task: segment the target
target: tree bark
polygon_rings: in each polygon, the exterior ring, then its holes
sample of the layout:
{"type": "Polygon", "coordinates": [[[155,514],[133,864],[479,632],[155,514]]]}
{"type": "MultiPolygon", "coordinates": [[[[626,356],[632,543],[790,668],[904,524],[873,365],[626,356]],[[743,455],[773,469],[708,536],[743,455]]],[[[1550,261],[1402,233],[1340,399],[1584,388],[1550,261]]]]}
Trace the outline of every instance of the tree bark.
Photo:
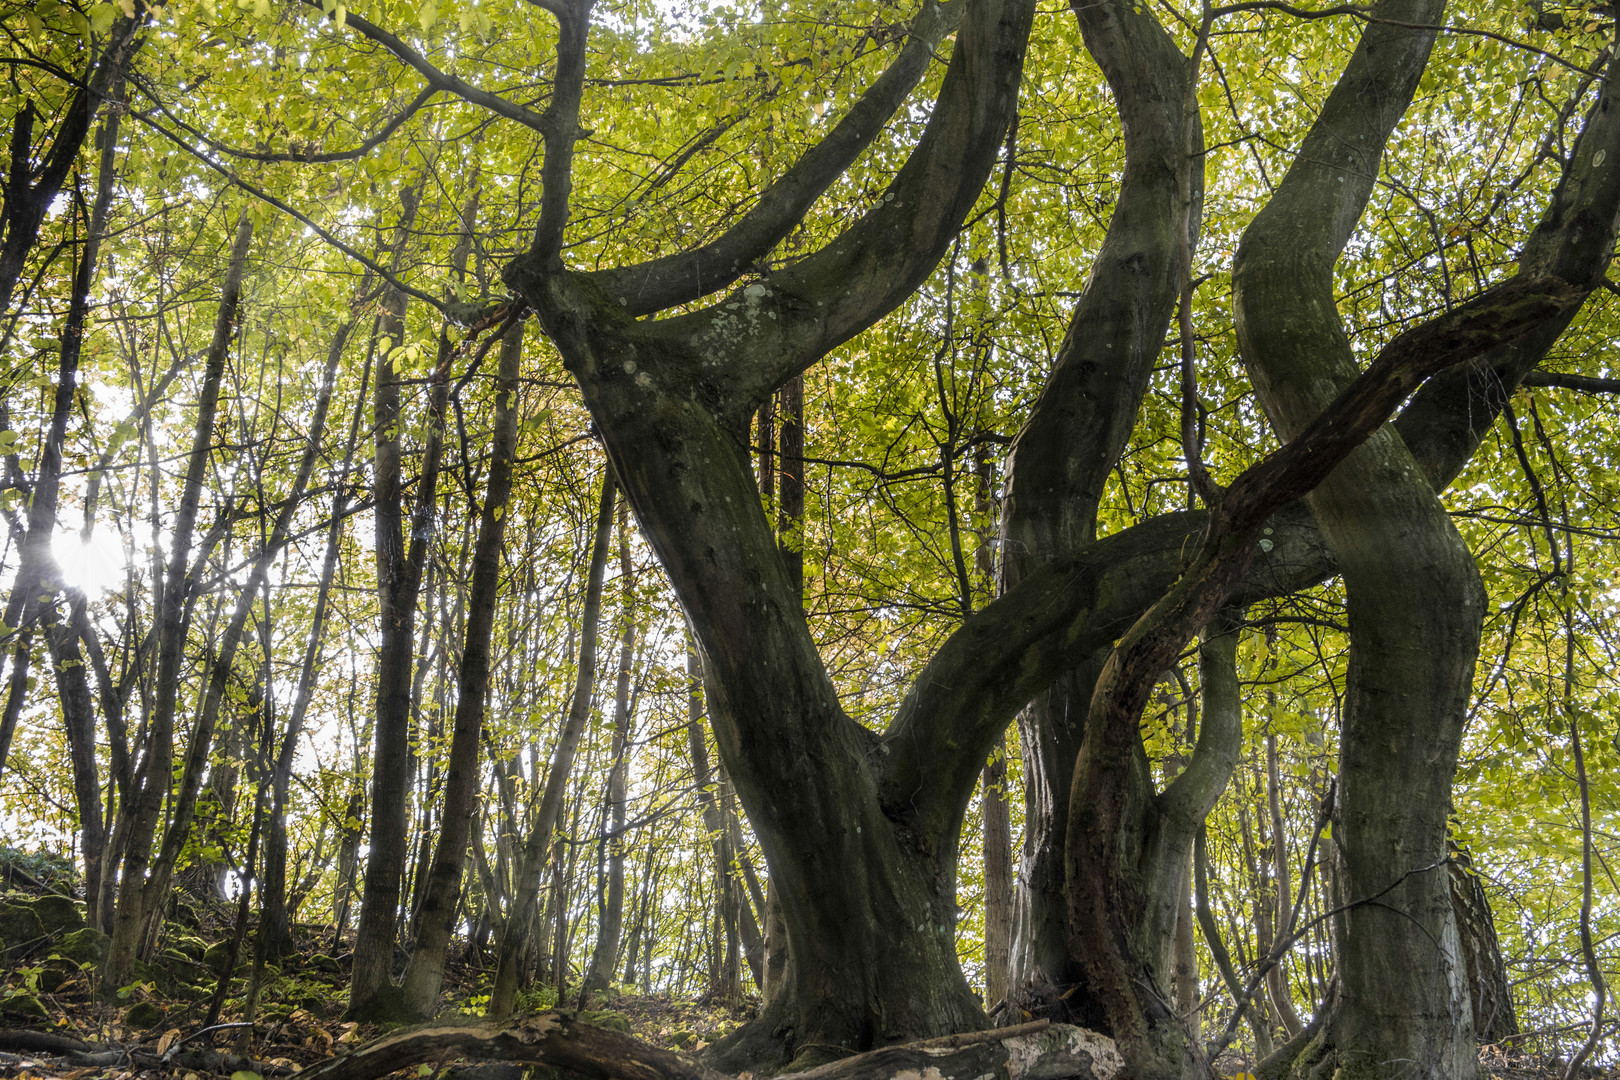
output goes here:
{"type": "MultiPolygon", "coordinates": [[[[1335,837],[1349,901],[1380,895],[1379,903],[1351,909],[1337,919],[1340,996],[1336,1013],[1305,1058],[1333,1055],[1343,1078],[1387,1076],[1390,1061],[1401,1060],[1418,1075],[1466,1079],[1476,1072],[1472,1026],[1444,870],[1446,815],[1484,613],[1484,594],[1472,556],[1402,441],[1387,431],[1370,439],[1307,497],[1346,583],[1352,646],[1343,715],[1335,837]]],[[[1434,32],[1374,24],[1369,27],[1280,188],[1244,235],[1233,277],[1240,348],[1274,428],[1287,439],[1324,408],[1358,371],[1333,302],[1332,269],[1372,189],[1385,141],[1407,107],[1434,41],[1434,32]]],[[[1441,0],[1384,0],[1376,15],[1402,24],[1436,24],[1443,10],[1441,0]]]]}
{"type": "Polygon", "coordinates": [[[457,677],[458,697],[443,797],[442,822],[428,881],[416,918],[416,943],[403,983],[407,1008],[424,1019],[432,1015],[440,989],[461,888],[462,872],[474,815],[479,813],[480,744],[490,675],[492,637],[520,411],[516,400],[524,326],[515,320],[501,342],[488,485],[474,554],[464,644],[457,677]]]}
{"type": "MultiPolygon", "coordinates": [[[[712,970],[708,998],[732,1008],[741,1000],[740,974],[737,956],[739,945],[739,908],[742,902],[736,879],[735,859],[721,792],[710,761],[702,723],[701,665],[694,649],[689,649],[687,658],[688,688],[688,710],[687,739],[694,772],[694,780],[705,829],[709,835],[725,938],[725,962],[712,970]]],[[[755,976],[758,982],[762,972],[756,967],[755,976]]]]}
{"type": "Polygon", "coordinates": [[[1007,772],[1007,746],[1004,738],[993,752],[982,773],[982,820],[983,844],[985,1005],[994,1020],[1008,1000],[1011,990],[1012,908],[1014,886],[1010,816],[1005,788],[1007,772]]]}
{"type": "MultiPolygon", "coordinates": [[[[1175,1008],[1174,941],[1184,917],[1182,903],[1195,837],[1235,768],[1242,738],[1240,694],[1235,666],[1239,632],[1224,618],[1206,628],[1199,650],[1199,668],[1206,701],[1197,741],[1185,769],[1161,791],[1155,790],[1136,725],[1123,729],[1113,713],[1094,704],[1087,716],[1085,738],[1076,764],[1067,832],[1067,887],[1072,955],[1083,991],[1102,1004],[1107,1025],[1136,1080],[1191,1076],[1204,1067],[1202,1051],[1184,1014],[1175,1008]]],[[[1102,681],[1099,696],[1110,688],[1102,681]]]]}
{"type": "MultiPolygon", "coordinates": [[[[1118,103],[1125,142],[1125,167],[1118,200],[1086,291],[1077,303],[1051,375],[1011,452],[1003,511],[1001,585],[1007,592],[1059,554],[1081,549],[1095,539],[1096,514],[1106,483],[1133,429],[1150,373],[1160,354],[1179,290],[1181,245],[1196,241],[1203,186],[1202,156],[1187,157],[1202,144],[1198,115],[1187,107],[1190,64],[1145,8],[1120,0],[1072,5],[1088,49],[1101,67],[1118,103]],[[1190,214],[1185,222],[1166,210],[1191,197],[1190,214]]],[[[1068,996],[1060,1015],[1092,1026],[1106,1022],[1104,1007],[1081,992],[1070,994],[1080,980],[1069,956],[1064,861],[1073,771],[1082,740],[1082,721],[1104,658],[1100,655],[1072,663],[1036,696],[1019,718],[1025,782],[1025,851],[1017,901],[1014,991],[1027,1007],[1068,996]]]]}
{"type": "Polygon", "coordinates": [[[126,838],[110,947],[101,982],[102,993],[112,994],[131,981],[133,967],[146,925],[148,895],[145,888],[153,837],[170,787],[174,717],[188,625],[189,590],[187,576],[198,507],[215,429],[214,420],[225,364],[235,333],[252,227],[245,215],[236,229],[210,347],[205,359],[203,380],[180,504],[172,527],[156,629],[158,652],[153,704],[147,720],[146,753],[135,784],[130,826],[126,838]]]}
{"type": "Polygon", "coordinates": [[[631,727],[631,680],[636,640],[636,614],[634,566],[630,555],[628,506],[621,503],[619,510],[619,547],[620,585],[622,596],[620,650],[616,685],[610,770],[608,776],[602,840],[606,847],[606,879],[592,956],[582,987],[582,995],[608,990],[618,963],[624,917],[624,864],[627,781],[631,727]]]}
{"type": "MultiPolygon", "coordinates": [[[[404,341],[405,296],[391,287],[385,294],[380,332],[393,348],[379,349],[374,397],[376,553],[381,623],[375,710],[370,835],[350,986],[350,1015],[391,1014],[404,1010],[392,982],[396,924],[400,910],[406,857],[416,615],[433,522],[442,453],[452,351],[446,326],[441,326],[429,397],[426,441],[407,533],[403,503],[401,377],[391,352],[404,341]]],[[[415,209],[414,192],[405,200],[404,219],[397,232],[396,265],[415,209]]]]}

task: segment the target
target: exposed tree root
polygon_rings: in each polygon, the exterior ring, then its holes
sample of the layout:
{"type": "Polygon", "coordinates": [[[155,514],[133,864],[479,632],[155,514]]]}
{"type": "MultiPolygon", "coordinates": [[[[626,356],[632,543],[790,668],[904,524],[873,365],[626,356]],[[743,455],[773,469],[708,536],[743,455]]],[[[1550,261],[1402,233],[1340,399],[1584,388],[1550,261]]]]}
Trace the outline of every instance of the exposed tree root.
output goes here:
{"type": "MultiPolygon", "coordinates": [[[[630,1036],[584,1024],[569,1013],[551,1012],[503,1024],[435,1025],[390,1035],[354,1053],[305,1069],[301,1080],[374,1080],[398,1069],[464,1057],[526,1065],[548,1065],[602,1080],[726,1080],[727,1076],[683,1054],[655,1048],[630,1036]]],[[[795,1075],[804,1080],[875,1080],[903,1075],[925,1075],[932,1080],[964,1080],[991,1074],[1013,1080],[1053,1080],[1063,1076],[1084,1080],[1112,1080],[1123,1064],[1110,1039],[1082,1029],[1040,1021],[1002,1029],[962,1034],[884,1048],[844,1058],[795,1075]]]]}

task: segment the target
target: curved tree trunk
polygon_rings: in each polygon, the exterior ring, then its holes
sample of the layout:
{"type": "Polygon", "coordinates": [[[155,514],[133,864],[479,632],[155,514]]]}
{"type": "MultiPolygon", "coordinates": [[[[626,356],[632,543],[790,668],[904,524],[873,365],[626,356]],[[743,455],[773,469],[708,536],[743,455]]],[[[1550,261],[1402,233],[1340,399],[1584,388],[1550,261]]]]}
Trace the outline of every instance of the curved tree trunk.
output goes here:
{"type": "MultiPolygon", "coordinates": [[[[1469,1078],[1476,1072],[1472,1022],[1445,870],[1446,816],[1484,614],[1484,592],[1471,554],[1403,442],[1387,428],[1354,452],[1307,498],[1343,576],[1347,593],[1351,649],[1341,733],[1336,843],[1348,909],[1336,919],[1340,991],[1336,1010],[1300,1061],[1312,1063],[1331,1052],[1342,1078],[1388,1077],[1394,1061],[1413,1076],[1469,1078]]],[[[1288,439],[1319,414],[1359,372],[1333,302],[1332,269],[1372,190],[1385,141],[1406,109],[1428,57],[1435,33],[1373,23],[1367,31],[1282,185],[1245,234],[1234,274],[1239,344],[1275,430],[1288,439]]],[[[1384,0],[1377,14],[1396,23],[1431,26],[1441,20],[1444,0],[1384,0]]]]}
{"type": "MultiPolygon", "coordinates": [[[[1153,365],[1159,357],[1179,290],[1180,252],[1186,231],[1196,237],[1203,182],[1201,156],[1188,162],[1188,125],[1193,125],[1191,146],[1201,146],[1197,114],[1186,111],[1189,63],[1149,13],[1123,0],[1072,5],[1088,48],[1101,67],[1118,101],[1125,137],[1126,161],[1120,196],[1085,293],[1075,309],[1051,376],[1011,453],[1004,511],[1002,589],[1011,590],[1036,567],[1092,542],[1103,489],[1131,434],[1153,365]],[[1190,221],[1169,211],[1191,194],[1190,221]]],[[[1104,655],[1100,654],[1066,669],[1019,717],[1026,789],[1025,846],[1015,922],[1013,994],[1031,1011],[1094,1026],[1107,1023],[1104,1004],[1075,989],[1080,977],[1070,960],[1064,860],[1074,765],[1081,746],[1083,722],[1104,655]]]]}
{"type": "Polygon", "coordinates": [[[1236,669],[1237,631],[1223,619],[1207,628],[1198,654],[1205,707],[1196,746],[1186,768],[1161,792],[1155,792],[1136,726],[1122,732],[1103,709],[1088,712],[1086,738],[1077,762],[1068,823],[1067,878],[1071,951],[1084,992],[1101,1004],[1107,1025],[1137,1080],[1167,1080],[1193,1074],[1202,1064],[1202,1051],[1187,1020],[1176,1007],[1173,950],[1178,926],[1185,920],[1183,902],[1194,841],[1207,813],[1225,787],[1236,764],[1242,736],[1240,693],[1236,669]],[[1112,748],[1115,739],[1130,739],[1128,751],[1112,748]],[[1129,770],[1117,767],[1120,755],[1129,752],[1129,770]]]}

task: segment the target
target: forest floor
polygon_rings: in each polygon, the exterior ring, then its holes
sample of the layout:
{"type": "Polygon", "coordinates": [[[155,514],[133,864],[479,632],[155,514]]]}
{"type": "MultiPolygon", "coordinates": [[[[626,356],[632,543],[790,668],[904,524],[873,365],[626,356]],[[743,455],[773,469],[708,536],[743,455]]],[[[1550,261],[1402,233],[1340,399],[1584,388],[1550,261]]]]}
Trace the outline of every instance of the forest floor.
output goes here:
{"type": "MultiPolygon", "coordinates": [[[[0,930],[6,960],[0,970],[0,1080],[212,1080],[213,1076],[258,1080],[287,1075],[359,1048],[385,1032],[385,1028],[346,1021],[348,956],[334,944],[329,927],[299,926],[297,953],[266,972],[259,1011],[252,1026],[240,1022],[251,938],[227,988],[224,1010],[215,1026],[205,1024],[210,1003],[226,961],[234,906],[180,904],[165,931],[156,960],[116,1001],[99,1000],[92,985],[96,961],[79,954],[94,931],[55,932],[31,943],[0,930]]],[[[753,1017],[754,1002],[731,1009],[657,995],[621,992],[591,1004],[579,1019],[626,1033],[660,1048],[695,1053],[753,1017]]],[[[491,973],[482,965],[462,962],[447,971],[445,1016],[480,1016],[491,973]]],[[[1562,1063],[1486,1047],[1481,1056],[1481,1075],[1496,1080],[1551,1080],[1562,1077],[1562,1063]]],[[[0,924],[25,899],[24,893],[0,894],[0,924]]],[[[1243,1075],[1245,1063],[1234,1055],[1220,1062],[1222,1075],[1243,1075]]],[[[536,1009],[556,1007],[555,994],[542,992],[523,1004],[536,1009]]],[[[1620,1068],[1582,1070],[1585,1077],[1620,1078],[1620,1068]]],[[[424,1065],[414,1076],[436,1073],[424,1065]]],[[[579,1006],[570,996],[563,1007],[579,1006]]]]}

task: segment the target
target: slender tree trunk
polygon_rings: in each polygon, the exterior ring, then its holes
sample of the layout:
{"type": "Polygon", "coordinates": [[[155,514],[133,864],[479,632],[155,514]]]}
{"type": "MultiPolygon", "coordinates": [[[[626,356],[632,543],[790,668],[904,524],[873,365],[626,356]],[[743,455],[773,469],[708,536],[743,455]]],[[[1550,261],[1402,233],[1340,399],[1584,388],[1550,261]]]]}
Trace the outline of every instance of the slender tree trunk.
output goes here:
{"type": "MultiPolygon", "coordinates": [[[[611,471],[604,476],[590,558],[586,594],[582,612],[576,679],[569,711],[548,769],[545,786],[522,853],[515,897],[502,927],[498,967],[486,1015],[500,1017],[511,1014],[519,986],[522,962],[536,912],[540,878],[551,857],[554,835],[573,762],[588,717],[595,670],[602,588],[613,521],[615,486],[611,471]]],[[[559,926],[566,922],[566,905],[560,905],[559,926]]],[[[558,949],[559,964],[566,965],[566,948],[558,949]]]]}
{"type": "Polygon", "coordinates": [[[1014,889],[1010,816],[1005,788],[1007,772],[1007,745],[1003,737],[983,771],[982,791],[984,910],[984,959],[986,976],[985,1005],[994,1019],[1009,1000],[1011,987],[1012,906],[1014,889]]]}
{"type": "MultiPolygon", "coordinates": [[[[271,671],[271,640],[268,588],[263,588],[264,607],[260,630],[264,659],[263,673],[264,693],[260,704],[258,731],[250,733],[257,736],[250,767],[254,791],[248,847],[239,871],[239,894],[235,922],[225,958],[203,1025],[208,1028],[218,1023],[246,938],[254,886],[258,879],[257,866],[265,815],[268,786],[265,781],[274,728],[275,704],[271,671]]],[[[243,1019],[250,1025],[256,1014],[262,978],[262,969],[250,974],[243,1001],[243,1019]]],[[[251,1028],[239,1032],[238,1045],[245,1051],[251,1036],[251,1028]]],[[[264,586],[264,582],[255,582],[256,591],[264,586]]]]}
{"type": "Polygon", "coordinates": [[[711,765],[702,720],[704,714],[701,683],[701,668],[695,649],[689,647],[687,656],[688,706],[687,738],[704,826],[709,837],[717,886],[717,895],[723,940],[720,962],[712,967],[707,999],[731,1008],[740,1000],[739,929],[739,892],[730,832],[725,815],[725,795],[711,765]]]}
{"type": "Polygon", "coordinates": [[[491,664],[491,646],[520,409],[516,400],[524,325],[518,320],[509,328],[501,344],[489,480],[474,555],[465,640],[457,678],[458,696],[444,791],[441,828],[423,901],[417,913],[416,945],[403,982],[408,1007],[423,1019],[431,1015],[441,986],[455,914],[460,898],[462,872],[474,815],[479,813],[480,745],[491,664]]]}
{"type": "MultiPolygon", "coordinates": [[[[62,333],[51,420],[42,445],[23,536],[20,563],[6,606],[2,634],[43,619],[54,623],[56,616],[46,613],[50,600],[61,589],[60,571],[53,551],[66,432],[78,390],[78,371],[101,243],[106,230],[113,191],[119,112],[115,108],[102,128],[96,193],[92,208],[85,216],[82,195],[75,189],[78,213],[73,216],[85,226],[84,244],[74,273],[68,311],[62,333]]],[[[24,243],[24,254],[37,235],[40,218],[26,220],[31,201],[53,199],[62,180],[42,180],[40,191],[28,191],[30,172],[27,162],[28,140],[12,146],[22,159],[14,161],[4,209],[5,244],[24,243]]],[[[4,768],[28,687],[28,670],[31,659],[31,636],[26,631],[17,638],[4,709],[0,717],[0,773],[4,768]]],[[[69,110],[83,110],[83,118],[71,111],[52,152],[53,159],[67,148],[60,140],[73,138],[74,123],[81,118],[86,128],[95,105],[81,93],[69,110]]],[[[11,289],[4,266],[0,266],[0,313],[5,310],[11,289]]],[[[135,20],[119,20],[118,33],[125,36],[134,32],[135,20]]],[[[33,107],[30,103],[14,122],[24,124],[33,107]]],[[[56,649],[47,632],[47,648],[56,649]]],[[[88,747],[93,760],[93,742],[88,747]]]]}
{"type": "Polygon", "coordinates": [[[606,846],[606,880],[591,963],[582,988],[583,995],[607,990],[618,964],[624,912],[624,865],[627,783],[631,727],[631,679],[636,639],[636,611],[634,568],[630,553],[628,504],[619,503],[619,556],[622,597],[622,624],[613,727],[612,754],[602,835],[606,846]]]}
{"type": "Polygon", "coordinates": [[[649,842],[643,862],[640,881],[632,897],[632,920],[625,950],[624,985],[634,988],[638,980],[638,965],[640,961],[643,935],[649,933],[649,914],[652,898],[651,890],[654,877],[656,849],[655,843],[649,842]]]}
{"type": "MultiPolygon", "coordinates": [[[[1198,923],[1209,951],[1228,993],[1235,1002],[1243,999],[1243,986],[1219,930],[1208,895],[1208,862],[1206,829],[1200,825],[1193,852],[1194,905],[1198,923]]],[[[1270,1029],[1262,1012],[1251,997],[1243,1008],[1245,1018],[1250,1025],[1258,1056],[1267,1057],[1273,1049],[1270,1029]]],[[[1205,708],[1210,708],[1207,686],[1205,692],[1205,708]]]]}
{"type": "Polygon", "coordinates": [[[205,362],[198,411],[179,508],[172,527],[156,628],[158,651],[153,703],[147,719],[146,755],[136,780],[130,826],[126,839],[110,948],[101,983],[103,993],[113,993],[131,981],[134,962],[146,927],[147,903],[162,897],[145,889],[152,842],[170,785],[174,719],[188,620],[187,575],[199,502],[212,444],[220,385],[236,324],[252,229],[250,220],[244,215],[237,226],[211,343],[205,362]]]}
{"type": "MultiPolygon", "coordinates": [[[[95,753],[95,713],[84,660],[72,619],[62,623],[56,603],[43,606],[41,623],[49,641],[72,768],[76,807],[79,819],[81,857],[84,865],[83,890],[90,909],[86,919],[91,925],[98,925],[95,908],[99,895],[106,842],[100,785],[95,753]]],[[[83,594],[77,594],[69,601],[75,608],[85,605],[83,594]]]]}
{"type": "MultiPolygon", "coordinates": [[[[298,686],[287,728],[283,735],[271,775],[272,801],[269,816],[262,895],[263,905],[259,934],[256,943],[256,966],[284,954],[293,945],[288,925],[286,868],[288,852],[286,817],[293,768],[304,720],[314,693],[332,587],[336,572],[349,497],[346,485],[335,495],[320,578],[310,619],[310,630],[298,675],[298,686]]],[[[355,446],[370,367],[369,357],[361,378],[360,393],[351,422],[340,483],[346,484],[355,446]]]]}
{"type": "MultiPolygon", "coordinates": [[[[216,725],[224,708],[236,654],[259,591],[268,578],[270,568],[287,541],[319,458],[338,368],[347,334],[347,325],[337,333],[328,354],[306,445],[290,488],[273,525],[252,562],[248,579],[239,592],[235,608],[223,634],[188,746],[186,764],[179,789],[174,798],[157,863],[146,885],[148,895],[144,903],[149,914],[159,911],[174,871],[191,830],[194,808],[205,776],[209,771],[216,725]]],[[[268,683],[260,691],[268,698],[272,689],[268,683]]]]}
{"type": "MultiPolygon", "coordinates": [[[[101,241],[106,231],[113,190],[119,112],[114,109],[98,135],[101,149],[96,193],[74,279],[67,320],[63,332],[53,413],[30,506],[23,562],[14,592],[29,589],[39,596],[54,594],[60,588],[59,571],[52,548],[56,525],[63,447],[78,384],[78,368],[101,241]]],[[[80,594],[69,599],[75,616],[62,625],[55,601],[34,600],[52,657],[73,769],[76,806],[79,816],[85,895],[92,917],[97,920],[105,846],[105,827],[96,758],[95,713],[76,623],[84,618],[85,598],[80,594]]],[[[9,696],[0,726],[0,767],[3,771],[17,715],[9,696]]],[[[13,684],[19,706],[26,685],[13,684]]],[[[25,672],[25,662],[16,667],[25,672]]]]}
{"type": "MultiPolygon", "coordinates": [[[[1281,787],[1276,734],[1270,734],[1266,740],[1266,773],[1267,803],[1270,819],[1272,867],[1272,887],[1274,895],[1275,927],[1282,933],[1293,923],[1291,880],[1287,850],[1287,836],[1281,806],[1281,787]]],[[[1289,1038],[1298,1035],[1304,1026],[1293,1003],[1284,959],[1271,968],[1267,975],[1267,989],[1289,1038]]]]}
{"type": "MultiPolygon", "coordinates": [[[[414,505],[406,528],[402,466],[401,378],[390,349],[379,349],[374,396],[374,475],[376,553],[381,623],[378,655],[370,811],[370,836],[350,986],[350,1014],[393,1016],[403,1004],[394,999],[392,977],[396,925],[400,909],[407,848],[407,827],[416,613],[432,528],[449,382],[450,347],[446,328],[441,330],[430,395],[427,437],[414,505]]],[[[405,295],[391,287],[385,295],[380,334],[392,348],[404,341],[405,295]]],[[[397,233],[396,264],[415,205],[414,194],[406,200],[404,219],[397,233]]]]}

